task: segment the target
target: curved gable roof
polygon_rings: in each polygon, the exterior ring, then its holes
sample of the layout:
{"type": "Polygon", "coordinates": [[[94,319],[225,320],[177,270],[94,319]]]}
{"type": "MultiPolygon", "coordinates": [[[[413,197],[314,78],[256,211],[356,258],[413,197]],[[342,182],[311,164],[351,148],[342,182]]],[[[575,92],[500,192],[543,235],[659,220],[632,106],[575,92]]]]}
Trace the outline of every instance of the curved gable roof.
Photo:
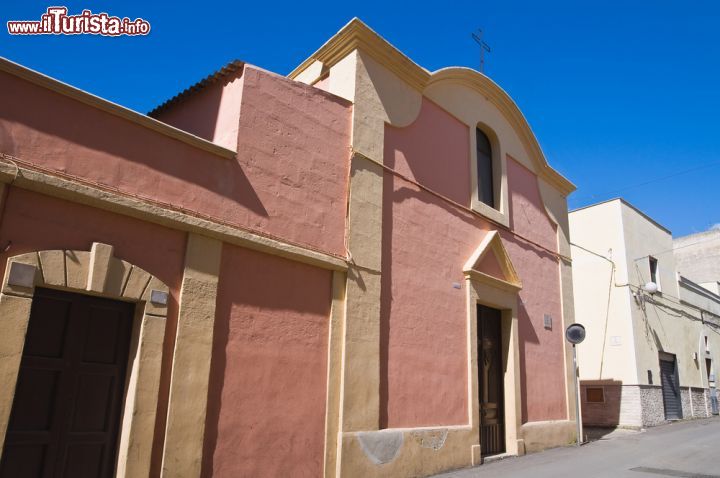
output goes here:
{"type": "Polygon", "coordinates": [[[441,82],[454,82],[476,91],[488,98],[502,113],[517,132],[536,167],[537,173],[566,196],[576,189],[575,185],[549,165],[535,136],[526,119],[516,104],[504,90],[488,77],[470,68],[458,67],[450,67],[431,72],[418,65],[356,17],[287,76],[293,79],[298,76],[316,61],[321,62],[325,71],[356,49],[361,50],[369,55],[408,84],[422,93],[431,85],[441,82]]]}

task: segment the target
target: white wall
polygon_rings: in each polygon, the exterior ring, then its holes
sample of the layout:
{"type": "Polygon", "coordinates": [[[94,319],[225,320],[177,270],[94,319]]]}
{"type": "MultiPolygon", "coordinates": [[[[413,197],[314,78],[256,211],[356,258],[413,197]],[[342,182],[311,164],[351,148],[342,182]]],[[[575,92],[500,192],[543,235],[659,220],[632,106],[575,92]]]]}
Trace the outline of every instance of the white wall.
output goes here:
{"type": "Polygon", "coordinates": [[[633,332],[630,309],[632,299],[627,284],[628,273],[623,232],[621,202],[617,200],[571,212],[569,216],[574,291],[576,320],[586,326],[587,338],[578,348],[580,380],[613,380],[628,384],[637,384],[638,380],[635,366],[631,366],[635,359],[633,332]],[[587,251],[593,252],[606,258],[599,257],[587,251]],[[615,262],[615,270],[611,277],[613,266],[615,262]]]}

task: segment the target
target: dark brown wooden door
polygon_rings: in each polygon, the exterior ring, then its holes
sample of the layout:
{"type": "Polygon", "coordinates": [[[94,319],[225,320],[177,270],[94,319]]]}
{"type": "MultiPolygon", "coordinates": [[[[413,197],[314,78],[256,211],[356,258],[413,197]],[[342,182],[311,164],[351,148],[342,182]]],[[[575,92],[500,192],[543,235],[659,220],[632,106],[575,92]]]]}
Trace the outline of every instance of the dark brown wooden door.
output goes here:
{"type": "Polygon", "coordinates": [[[35,293],[11,415],[0,465],[0,478],[104,478],[113,476],[117,450],[117,439],[134,309],[134,304],[39,288],[35,293]]]}
{"type": "Polygon", "coordinates": [[[480,420],[480,437],[481,451],[483,456],[493,455],[505,452],[504,411],[503,407],[504,395],[503,391],[504,375],[502,344],[501,311],[487,307],[478,305],[478,349],[480,420]]]}

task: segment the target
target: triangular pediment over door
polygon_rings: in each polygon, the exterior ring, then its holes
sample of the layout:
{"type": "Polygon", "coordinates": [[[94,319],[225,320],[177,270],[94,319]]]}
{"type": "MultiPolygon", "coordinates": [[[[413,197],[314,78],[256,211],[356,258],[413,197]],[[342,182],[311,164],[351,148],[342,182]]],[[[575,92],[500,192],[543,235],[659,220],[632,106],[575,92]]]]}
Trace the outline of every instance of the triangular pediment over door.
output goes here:
{"type": "Polygon", "coordinates": [[[464,274],[471,279],[481,281],[493,286],[505,289],[518,291],[522,288],[522,283],[502,242],[500,235],[497,231],[489,231],[471,256],[465,264],[463,270],[464,274]]]}

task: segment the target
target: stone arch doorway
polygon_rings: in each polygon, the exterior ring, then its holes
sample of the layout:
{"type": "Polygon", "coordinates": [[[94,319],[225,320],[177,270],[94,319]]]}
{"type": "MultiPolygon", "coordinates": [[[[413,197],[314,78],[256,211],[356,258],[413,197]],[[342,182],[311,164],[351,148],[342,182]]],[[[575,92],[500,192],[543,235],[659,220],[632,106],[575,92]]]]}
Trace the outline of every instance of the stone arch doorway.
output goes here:
{"type": "MultiPolygon", "coordinates": [[[[4,449],[5,442],[21,369],[31,316],[34,304],[38,304],[48,296],[57,296],[94,303],[124,311],[127,318],[127,341],[124,346],[128,352],[117,366],[122,376],[119,385],[118,422],[113,431],[115,443],[112,451],[118,457],[112,468],[116,477],[147,476],[149,472],[158,396],[163,342],[167,312],[168,286],[141,268],[115,257],[112,245],[93,243],[90,251],[54,250],[26,253],[8,259],[0,294],[0,450],[4,449]]],[[[4,458],[0,454],[0,467],[4,458]]]]}

